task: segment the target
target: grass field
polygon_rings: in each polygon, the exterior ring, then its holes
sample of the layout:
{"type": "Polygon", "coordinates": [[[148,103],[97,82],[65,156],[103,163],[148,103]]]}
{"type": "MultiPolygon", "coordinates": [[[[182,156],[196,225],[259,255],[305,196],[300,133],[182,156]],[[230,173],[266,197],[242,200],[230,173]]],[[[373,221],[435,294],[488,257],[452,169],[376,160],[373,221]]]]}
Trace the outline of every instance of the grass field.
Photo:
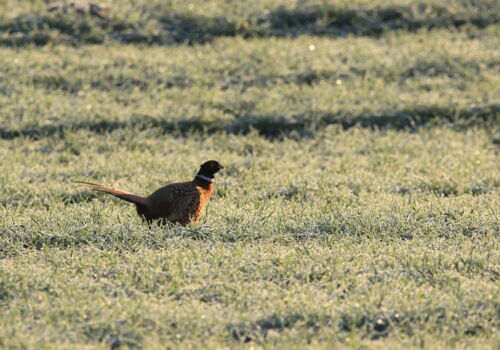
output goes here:
{"type": "Polygon", "coordinates": [[[496,349],[500,344],[500,251],[499,246],[500,216],[500,7],[496,1],[381,0],[321,1],[177,1],[143,0],[111,2],[108,18],[46,11],[47,2],[6,0],[0,3],[0,349],[202,348],[368,349],[496,349]],[[225,166],[201,225],[182,228],[148,227],[141,223],[132,206],[103,195],[75,188],[72,182],[85,179],[145,195],[168,182],[191,180],[201,162],[215,158],[225,166]]]}

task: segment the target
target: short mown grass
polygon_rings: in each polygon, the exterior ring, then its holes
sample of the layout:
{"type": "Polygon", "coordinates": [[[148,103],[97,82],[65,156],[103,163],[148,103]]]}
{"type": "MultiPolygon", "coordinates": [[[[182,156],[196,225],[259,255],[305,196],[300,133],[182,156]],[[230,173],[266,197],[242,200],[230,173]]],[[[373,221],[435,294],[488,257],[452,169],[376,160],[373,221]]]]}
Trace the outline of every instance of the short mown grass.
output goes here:
{"type": "Polygon", "coordinates": [[[94,16],[71,10],[49,12],[46,2],[39,0],[21,3],[15,0],[9,0],[0,5],[0,29],[3,33],[0,37],[0,45],[14,46],[43,45],[63,42],[69,44],[118,42],[168,45],[205,43],[221,37],[268,37],[272,36],[287,37],[307,34],[344,36],[349,35],[379,36],[394,30],[414,31],[424,29],[472,27],[484,28],[498,23],[500,7],[495,0],[455,0],[449,4],[438,0],[343,1],[308,0],[304,1],[268,0],[254,1],[250,4],[234,1],[194,0],[189,2],[152,0],[141,4],[130,0],[121,1],[119,5],[111,1],[103,1],[101,5],[109,5],[105,16],[94,16]]]}
{"type": "Polygon", "coordinates": [[[125,128],[157,128],[166,132],[215,132],[246,133],[255,128],[263,136],[274,137],[295,132],[303,136],[312,134],[327,125],[339,124],[346,128],[356,125],[402,129],[414,129],[431,122],[453,122],[457,126],[484,124],[492,126],[499,123],[499,69],[495,49],[498,45],[498,32],[496,28],[471,35],[467,32],[427,31],[416,34],[402,33],[378,39],[356,38],[335,40],[308,36],[292,39],[221,40],[214,44],[192,47],[165,48],[161,47],[148,48],[145,56],[144,47],[126,46],[88,46],[78,49],[65,46],[48,47],[31,51],[28,57],[17,49],[1,49],[4,63],[0,69],[3,121],[0,127],[0,137],[9,138],[19,136],[44,137],[71,130],[89,129],[99,133],[125,128]]]}
{"type": "Polygon", "coordinates": [[[20,2],[9,0],[0,6],[0,348],[74,349],[163,348],[402,349],[494,349],[500,341],[499,328],[500,136],[497,2],[490,1],[455,1],[445,6],[439,1],[258,1],[246,4],[235,1],[127,1],[111,3],[111,18],[103,19],[69,13],[47,13],[45,1],[20,2]],[[190,180],[203,160],[217,159],[226,167],[217,178],[213,197],[199,226],[169,228],[144,225],[131,205],[108,196],[75,187],[74,181],[91,181],[146,195],[166,183],[190,180]],[[122,38],[135,35],[133,45],[122,38]]]}
{"type": "Polygon", "coordinates": [[[247,136],[216,135],[181,139],[150,132],[117,131],[103,135],[80,131],[62,139],[51,137],[29,142],[23,138],[2,141],[2,159],[10,168],[0,176],[3,188],[1,222],[1,342],[5,347],[90,344],[156,347],[162,344],[218,347],[249,343],[265,346],[291,347],[341,345],[431,346],[436,347],[494,344],[497,331],[499,170],[496,149],[487,131],[479,130],[460,132],[438,127],[413,134],[397,132],[376,132],[355,128],[345,132],[335,127],[309,140],[266,141],[254,133],[247,136]],[[86,179],[146,194],[165,183],[192,177],[200,159],[219,158],[227,168],[218,178],[214,197],[200,226],[169,229],[144,226],[131,206],[107,197],[75,189],[71,181],[86,179]]]}

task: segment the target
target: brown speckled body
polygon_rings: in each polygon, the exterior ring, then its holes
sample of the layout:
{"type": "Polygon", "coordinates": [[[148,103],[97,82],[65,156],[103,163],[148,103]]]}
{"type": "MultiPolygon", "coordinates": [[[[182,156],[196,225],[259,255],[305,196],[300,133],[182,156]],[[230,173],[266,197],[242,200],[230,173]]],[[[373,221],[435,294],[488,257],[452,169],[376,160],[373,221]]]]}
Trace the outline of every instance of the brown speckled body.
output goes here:
{"type": "Polygon", "coordinates": [[[215,184],[196,179],[189,182],[171,184],[157,190],[147,198],[147,203],[143,205],[137,205],[137,213],[149,223],[151,223],[156,220],[160,220],[164,224],[168,222],[185,226],[192,220],[196,224],[197,224],[209,200],[215,184]]]}

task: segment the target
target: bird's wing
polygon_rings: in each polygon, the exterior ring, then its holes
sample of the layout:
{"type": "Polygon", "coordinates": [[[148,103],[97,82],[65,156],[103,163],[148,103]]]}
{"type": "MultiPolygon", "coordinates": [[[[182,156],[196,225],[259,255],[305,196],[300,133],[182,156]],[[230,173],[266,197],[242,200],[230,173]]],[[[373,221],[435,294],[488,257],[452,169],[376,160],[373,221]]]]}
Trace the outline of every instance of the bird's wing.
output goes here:
{"type": "Polygon", "coordinates": [[[200,197],[200,193],[196,187],[192,182],[186,182],[184,183],[178,183],[169,185],[159,189],[149,196],[152,201],[157,202],[168,208],[168,213],[165,213],[169,221],[173,222],[187,220],[189,216],[193,215],[200,197]]]}

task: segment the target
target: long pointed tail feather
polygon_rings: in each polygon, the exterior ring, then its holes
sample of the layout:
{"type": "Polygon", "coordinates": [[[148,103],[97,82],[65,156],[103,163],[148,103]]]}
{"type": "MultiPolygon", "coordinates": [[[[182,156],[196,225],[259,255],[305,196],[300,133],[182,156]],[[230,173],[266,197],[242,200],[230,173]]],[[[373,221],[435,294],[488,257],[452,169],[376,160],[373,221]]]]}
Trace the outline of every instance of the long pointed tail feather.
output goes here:
{"type": "Polygon", "coordinates": [[[147,199],[143,197],[127,192],[117,189],[93,183],[81,181],[74,182],[80,184],[79,186],[84,186],[89,187],[92,189],[107,193],[112,195],[123,200],[139,205],[147,205],[147,199]]]}

